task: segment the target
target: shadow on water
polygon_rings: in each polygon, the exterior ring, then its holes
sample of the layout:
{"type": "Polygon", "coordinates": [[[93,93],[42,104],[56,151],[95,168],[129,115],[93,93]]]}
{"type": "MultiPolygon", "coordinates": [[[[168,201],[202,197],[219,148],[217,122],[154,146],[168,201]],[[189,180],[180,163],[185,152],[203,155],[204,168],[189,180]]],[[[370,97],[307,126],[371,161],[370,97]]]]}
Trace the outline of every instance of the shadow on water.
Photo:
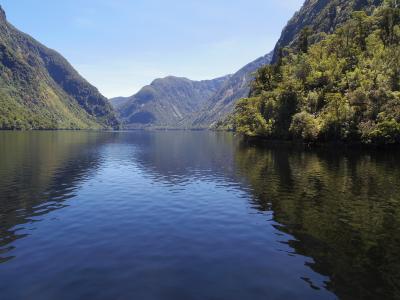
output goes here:
{"type": "Polygon", "coordinates": [[[400,297],[400,197],[400,158],[397,152],[383,151],[364,151],[343,150],[331,148],[315,150],[299,150],[286,145],[265,146],[243,145],[236,150],[236,165],[241,175],[252,188],[254,198],[253,207],[262,211],[272,211],[275,219],[280,225],[279,230],[296,237],[288,243],[297,253],[313,258],[315,262],[309,265],[313,270],[330,278],[327,287],[342,299],[395,299],[400,297]]]}
{"type": "Polygon", "coordinates": [[[40,217],[54,210],[65,207],[65,201],[74,197],[77,186],[88,177],[90,173],[95,171],[100,163],[101,159],[97,152],[98,147],[111,137],[111,135],[100,135],[95,133],[79,132],[1,132],[0,136],[0,251],[0,263],[7,261],[14,257],[6,255],[15,247],[10,245],[18,239],[27,236],[26,232],[20,234],[25,224],[39,221],[40,217]]]}

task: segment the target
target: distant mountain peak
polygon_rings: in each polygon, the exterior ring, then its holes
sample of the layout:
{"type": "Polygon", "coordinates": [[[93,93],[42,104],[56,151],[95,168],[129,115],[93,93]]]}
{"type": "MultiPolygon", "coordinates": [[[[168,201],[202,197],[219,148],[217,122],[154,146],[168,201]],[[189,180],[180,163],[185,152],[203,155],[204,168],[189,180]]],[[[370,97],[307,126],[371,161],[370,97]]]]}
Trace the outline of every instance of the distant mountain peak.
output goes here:
{"type": "Polygon", "coordinates": [[[111,102],[117,110],[124,123],[127,128],[159,127],[164,128],[178,128],[181,121],[199,111],[209,98],[215,94],[230,77],[230,75],[210,80],[194,81],[184,77],[169,76],[155,80],[149,85],[144,87],[136,94],[127,98],[121,98],[111,99],[111,102]]]}
{"type": "Polygon", "coordinates": [[[170,75],[162,78],[158,78],[152,81],[150,85],[152,86],[156,85],[160,83],[168,82],[185,81],[191,81],[188,78],[175,76],[170,75]]]}

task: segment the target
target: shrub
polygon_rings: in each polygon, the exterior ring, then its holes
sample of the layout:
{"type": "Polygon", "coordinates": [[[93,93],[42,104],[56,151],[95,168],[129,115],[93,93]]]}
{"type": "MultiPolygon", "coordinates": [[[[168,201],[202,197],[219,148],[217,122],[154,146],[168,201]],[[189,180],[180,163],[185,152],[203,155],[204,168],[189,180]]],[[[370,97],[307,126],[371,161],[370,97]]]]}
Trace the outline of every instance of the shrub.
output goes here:
{"type": "Polygon", "coordinates": [[[306,112],[301,112],[293,116],[292,122],[290,127],[290,131],[294,138],[301,139],[305,141],[315,141],[318,139],[319,131],[319,127],[318,120],[312,115],[306,112]]]}
{"type": "Polygon", "coordinates": [[[362,132],[362,136],[363,142],[370,144],[380,145],[384,145],[400,143],[400,123],[393,119],[389,120],[385,120],[378,123],[373,123],[365,124],[361,128],[362,132]]]}

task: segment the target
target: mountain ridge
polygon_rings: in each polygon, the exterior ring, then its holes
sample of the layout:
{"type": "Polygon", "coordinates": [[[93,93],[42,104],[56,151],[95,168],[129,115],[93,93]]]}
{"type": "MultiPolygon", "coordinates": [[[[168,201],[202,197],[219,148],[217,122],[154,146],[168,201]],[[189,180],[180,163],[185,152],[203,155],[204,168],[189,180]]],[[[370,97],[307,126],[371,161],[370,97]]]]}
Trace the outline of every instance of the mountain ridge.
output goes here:
{"type": "Polygon", "coordinates": [[[121,97],[109,100],[117,110],[125,128],[132,129],[155,127],[174,128],[178,128],[178,124],[183,120],[200,109],[207,99],[209,99],[222,85],[231,75],[227,75],[215,79],[198,81],[194,81],[184,77],[170,76],[153,80],[150,85],[144,86],[139,92],[132,96],[127,98],[121,97]],[[115,102],[119,101],[119,105],[115,102]]]}
{"type": "Polygon", "coordinates": [[[273,51],[272,63],[276,62],[279,56],[280,49],[290,46],[296,43],[300,33],[304,28],[309,27],[314,34],[313,40],[317,41],[322,38],[317,35],[323,33],[329,34],[334,32],[337,27],[345,22],[350,18],[353,11],[369,9],[371,11],[375,7],[381,4],[384,0],[306,0],[302,6],[294,15],[283,29],[280,37],[273,51]]]}
{"type": "MultiPolygon", "coordinates": [[[[258,71],[249,98],[242,99],[237,105],[233,114],[219,128],[232,130],[244,135],[266,139],[295,140],[310,143],[336,142],[378,146],[400,145],[400,6],[396,0],[374,1],[347,1],[333,0],[329,2],[321,1],[306,1],[306,4],[327,4],[321,7],[321,16],[312,14],[318,23],[332,3],[342,3],[334,9],[339,12],[327,24],[335,24],[333,32],[327,31],[321,35],[320,27],[315,31],[310,27],[304,27],[295,41],[282,52],[277,62],[258,71]]],[[[299,18],[304,21],[306,17],[296,14],[292,22],[299,18]]],[[[307,13],[307,7],[303,7],[301,11],[307,13]]]]}
{"type": "Polygon", "coordinates": [[[217,122],[225,118],[230,113],[233,111],[236,101],[243,97],[247,97],[250,91],[250,86],[251,82],[254,78],[254,74],[257,70],[259,68],[270,63],[272,57],[272,53],[268,53],[267,55],[260,57],[241,68],[228,79],[217,93],[210,98],[200,112],[196,115],[194,119],[188,121],[189,127],[198,128],[208,128],[217,122]]]}
{"type": "MultiPolygon", "coordinates": [[[[207,129],[216,122],[222,119],[233,111],[234,105],[240,98],[247,97],[250,90],[250,84],[257,69],[269,63],[272,57],[272,52],[251,62],[232,75],[228,75],[211,80],[193,81],[184,77],[168,76],[164,78],[153,80],[151,84],[142,88],[138,93],[130,97],[119,97],[110,99],[110,101],[119,114],[126,128],[131,129],[154,127],[162,127],[174,129],[207,129]],[[142,109],[148,94],[157,93],[157,98],[164,102],[172,101],[176,102],[165,89],[154,92],[154,87],[166,81],[177,81],[181,82],[203,84],[207,87],[207,83],[219,83],[212,89],[207,91],[200,101],[191,101],[187,98],[182,100],[196,105],[191,109],[186,109],[184,114],[180,114],[179,109],[163,108],[150,108],[150,110],[157,110],[158,117],[153,117],[154,112],[147,112],[142,109]],[[175,115],[169,122],[162,114],[166,114],[175,115]],[[133,115],[140,118],[138,120],[130,120],[133,115]]],[[[148,99],[150,103],[154,103],[155,99],[150,100],[148,99]]]]}
{"type": "Polygon", "coordinates": [[[0,129],[96,129],[119,128],[119,123],[111,106],[106,98],[93,86],[89,83],[72,67],[68,61],[57,52],[45,46],[27,34],[20,31],[7,21],[5,10],[0,5],[0,129]]]}

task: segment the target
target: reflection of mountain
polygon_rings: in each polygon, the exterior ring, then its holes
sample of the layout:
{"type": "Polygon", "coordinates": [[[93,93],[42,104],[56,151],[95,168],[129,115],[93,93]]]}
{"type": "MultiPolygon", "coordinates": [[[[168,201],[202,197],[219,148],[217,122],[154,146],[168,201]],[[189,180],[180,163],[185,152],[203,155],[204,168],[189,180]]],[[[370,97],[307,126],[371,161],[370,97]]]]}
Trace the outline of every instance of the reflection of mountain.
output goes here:
{"type": "Polygon", "coordinates": [[[136,163],[144,167],[148,173],[152,174],[157,180],[165,181],[171,183],[178,184],[194,179],[207,179],[207,176],[213,176],[213,180],[220,176],[226,176],[233,173],[234,146],[237,142],[233,135],[224,133],[199,132],[181,131],[156,131],[154,132],[139,132],[134,134],[135,138],[132,138],[132,134],[120,135],[120,137],[134,143],[140,151],[135,156],[136,163]]]}
{"type": "Polygon", "coordinates": [[[63,207],[63,202],[72,197],[77,186],[87,177],[88,173],[97,168],[100,162],[99,156],[96,152],[100,143],[112,135],[83,132],[46,132],[26,133],[2,132],[0,136],[0,155],[1,159],[0,172],[0,263],[7,258],[1,257],[8,252],[9,244],[22,236],[18,234],[18,225],[27,223],[39,216],[63,207]]]}
{"type": "Polygon", "coordinates": [[[331,281],[326,285],[342,299],[394,299],[400,285],[400,260],[398,253],[400,246],[400,170],[392,167],[400,164],[398,156],[381,153],[377,155],[371,154],[361,155],[357,153],[338,154],[334,152],[309,153],[292,151],[283,147],[272,148],[267,150],[254,147],[243,147],[236,152],[236,162],[238,170],[248,181],[254,191],[255,207],[261,210],[273,210],[276,221],[283,225],[280,229],[295,236],[297,240],[289,243],[298,253],[314,258],[315,262],[310,267],[319,273],[330,276],[331,281]]]}
{"type": "MultiPolygon", "coordinates": [[[[260,148],[247,145],[243,147],[233,135],[225,133],[193,132],[132,132],[126,133],[54,132],[11,133],[2,132],[0,138],[0,262],[7,260],[14,252],[10,251],[21,234],[29,232],[28,222],[37,220],[41,215],[68,205],[65,200],[77,195],[80,201],[61,211],[66,218],[59,227],[49,226],[48,230],[58,230],[71,221],[88,218],[95,206],[84,206],[104,190],[113,196],[105,201],[100,201],[102,211],[95,222],[89,218],[79,235],[89,232],[93,239],[100,242],[103,253],[118,252],[111,261],[115,263],[119,257],[126,257],[139,248],[143,259],[134,260],[134,264],[147,263],[160,253],[159,237],[163,236],[168,244],[172,241],[169,255],[179,247],[191,246],[202,259],[215,249],[207,243],[212,239],[216,241],[228,234],[218,250],[221,256],[213,257],[220,261],[227,253],[228,245],[243,245],[239,253],[230,253],[229,265],[237,257],[246,265],[245,253],[251,256],[249,274],[254,274],[256,264],[263,273],[268,267],[285,270],[297,279],[304,274],[291,266],[285,269],[286,251],[294,251],[302,269],[325,276],[316,282],[312,279],[303,278],[313,287],[323,287],[322,279],[329,278],[326,286],[341,299],[394,299],[400,283],[400,185],[399,155],[387,153],[339,153],[327,150],[313,151],[299,151],[282,146],[260,148]],[[210,214],[214,223],[205,231],[198,232],[210,214]],[[136,229],[144,244],[136,245],[137,240],[130,235],[131,229],[136,229]],[[98,225],[109,220],[107,235],[98,225]],[[271,263],[269,254],[275,253],[281,260],[271,263]],[[285,250],[274,248],[282,242],[288,243],[291,248],[284,246],[285,250]],[[93,190],[97,190],[110,177],[103,190],[93,194],[93,190]],[[72,218],[67,218],[68,212],[78,207],[72,218]],[[239,232],[225,224],[237,224],[239,232]],[[228,193],[213,193],[213,187],[228,193]],[[229,202],[231,198],[240,197],[242,201],[229,202]],[[314,272],[302,266],[306,260],[308,265],[314,272]],[[196,232],[201,240],[191,239],[196,232]],[[93,183],[89,194],[84,190],[93,183]],[[175,240],[168,235],[175,230],[175,240]],[[180,227],[192,226],[188,232],[180,227]],[[254,211],[269,211],[254,215],[254,211]],[[202,200],[192,202],[198,195],[202,200]],[[248,209],[248,198],[253,209],[248,209]],[[116,244],[108,243],[113,237],[116,244]],[[177,194],[175,188],[184,192],[177,194]],[[261,241],[264,236],[269,239],[261,241]]],[[[63,239],[75,241],[76,236],[70,227],[63,239]]],[[[117,264],[105,269],[115,275],[121,265],[117,264]]],[[[66,244],[60,243],[52,247],[64,252],[66,244]]],[[[89,254],[98,243],[86,243],[89,254]]],[[[77,248],[71,257],[84,259],[77,248]]],[[[214,275],[227,274],[217,269],[214,275]]],[[[97,266],[98,257],[90,261],[97,266]]],[[[85,264],[76,269],[87,269],[85,264]]],[[[44,230],[42,236],[51,232],[44,230]]],[[[32,245],[32,240],[24,246],[32,245]]]]}

